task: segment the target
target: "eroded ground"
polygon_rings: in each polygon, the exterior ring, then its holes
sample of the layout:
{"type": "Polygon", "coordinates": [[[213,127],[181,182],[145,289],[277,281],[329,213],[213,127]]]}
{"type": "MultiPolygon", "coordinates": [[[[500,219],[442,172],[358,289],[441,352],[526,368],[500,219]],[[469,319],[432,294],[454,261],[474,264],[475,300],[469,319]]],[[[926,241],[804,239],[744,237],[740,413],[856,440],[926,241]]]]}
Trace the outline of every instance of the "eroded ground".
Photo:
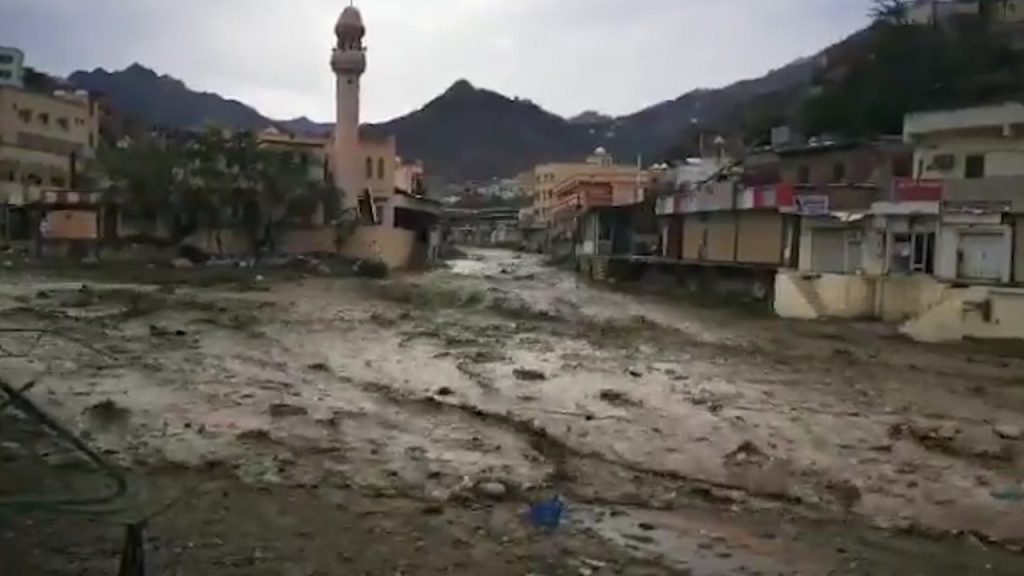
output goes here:
{"type": "MultiPolygon", "coordinates": [[[[315,278],[257,283],[245,289],[82,284],[23,277],[0,284],[0,327],[47,331],[1,332],[3,378],[15,385],[35,380],[30,396],[132,473],[129,493],[104,517],[59,517],[32,510],[0,511],[0,562],[17,574],[114,574],[120,545],[118,524],[161,510],[148,527],[150,563],[157,574],[1024,574],[1024,441],[1024,360],[1013,346],[918,346],[873,325],[791,323],[652,296],[618,293],[586,285],[530,256],[482,251],[447,270],[383,281],[315,278]],[[522,518],[527,505],[559,494],[567,504],[565,523],[553,532],[533,529],[522,518]]],[[[0,415],[0,489],[12,493],[82,490],[96,482],[86,465],[41,436],[9,410],[0,415]]]]}

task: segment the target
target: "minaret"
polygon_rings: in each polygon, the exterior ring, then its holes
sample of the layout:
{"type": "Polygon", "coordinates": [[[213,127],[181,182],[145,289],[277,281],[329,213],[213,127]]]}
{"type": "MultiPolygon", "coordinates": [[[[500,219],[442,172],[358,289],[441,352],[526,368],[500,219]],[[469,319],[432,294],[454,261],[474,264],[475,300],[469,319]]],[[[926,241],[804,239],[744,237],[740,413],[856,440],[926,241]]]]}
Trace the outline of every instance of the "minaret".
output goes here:
{"type": "Polygon", "coordinates": [[[344,192],[343,207],[353,207],[358,201],[361,183],[359,154],[360,96],[360,79],[366,68],[366,57],[363,42],[365,30],[360,12],[351,4],[343,10],[335,28],[337,43],[332,53],[331,66],[336,76],[336,124],[333,138],[332,161],[335,187],[344,192]]]}

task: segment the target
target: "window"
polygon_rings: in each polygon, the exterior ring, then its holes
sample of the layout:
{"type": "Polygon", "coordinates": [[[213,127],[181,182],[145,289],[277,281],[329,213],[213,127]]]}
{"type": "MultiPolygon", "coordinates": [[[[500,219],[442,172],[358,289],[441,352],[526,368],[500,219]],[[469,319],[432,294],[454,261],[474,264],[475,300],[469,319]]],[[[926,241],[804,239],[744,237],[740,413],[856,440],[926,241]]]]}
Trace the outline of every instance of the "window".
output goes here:
{"type": "Polygon", "coordinates": [[[385,175],[385,163],[383,158],[379,158],[377,162],[377,175],[378,179],[383,180],[385,175]]]}
{"type": "Polygon", "coordinates": [[[94,149],[95,145],[95,135],[92,133],[90,133],[88,138],[89,142],[89,147],[94,149]]]}
{"type": "Polygon", "coordinates": [[[61,187],[65,186],[65,179],[61,176],[52,176],[51,179],[51,184],[57,187],[61,187]]]}
{"type": "Polygon", "coordinates": [[[12,78],[12,74],[10,71],[6,70],[0,70],[0,79],[10,79],[12,78]]]}
{"type": "Polygon", "coordinates": [[[810,179],[810,169],[807,165],[802,165],[797,167],[797,184],[805,184],[809,183],[810,179]]]}
{"type": "Polygon", "coordinates": [[[33,113],[30,109],[20,109],[18,114],[22,121],[27,123],[31,121],[33,113]]]}
{"type": "Polygon", "coordinates": [[[65,131],[68,131],[70,128],[69,119],[61,117],[57,119],[57,123],[60,128],[65,131]]]}
{"type": "Polygon", "coordinates": [[[970,179],[974,179],[983,178],[985,175],[985,155],[968,155],[965,160],[965,178],[970,179]]]}
{"type": "Polygon", "coordinates": [[[956,164],[956,157],[951,154],[938,154],[932,157],[932,163],[928,168],[943,172],[947,172],[953,169],[956,164]]]}
{"type": "Polygon", "coordinates": [[[39,122],[45,126],[48,126],[50,123],[50,115],[47,113],[39,113],[38,118],[39,122]]]}
{"type": "Polygon", "coordinates": [[[912,177],[913,158],[906,156],[902,157],[893,158],[891,168],[893,177],[900,178],[907,178],[912,177]]]}
{"type": "Polygon", "coordinates": [[[367,157],[365,163],[365,176],[368,180],[373,178],[373,161],[371,157],[367,157]]]}
{"type": "Polygon", "coordinates": [[[832,174],[832,182],[837,183],[846,181],[846,164],[842,162],[838,162],[834,164],[832,174]]]}

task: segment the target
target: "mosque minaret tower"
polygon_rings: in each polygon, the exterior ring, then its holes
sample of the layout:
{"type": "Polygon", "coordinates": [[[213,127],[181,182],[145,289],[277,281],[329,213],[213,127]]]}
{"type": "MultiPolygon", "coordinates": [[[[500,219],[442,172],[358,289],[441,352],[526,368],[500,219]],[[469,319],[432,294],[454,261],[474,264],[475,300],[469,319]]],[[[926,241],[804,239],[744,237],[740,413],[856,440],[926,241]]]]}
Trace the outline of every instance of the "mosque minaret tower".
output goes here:
{"type": "Polygon", "coordinates": [[[344,193],[343,202],[350,207],[358,196],[361,181],[360,174],[359,134],[360,118],[360,80],[366,69],[366,55],[363,43],[365,29],[361,15],[358,9],[351,5],[343,9],[335,28],[337,42],[332,54],[331,66],[336,78],[336,124],[332,141],[333,178],[335,186],[344,193]]]}

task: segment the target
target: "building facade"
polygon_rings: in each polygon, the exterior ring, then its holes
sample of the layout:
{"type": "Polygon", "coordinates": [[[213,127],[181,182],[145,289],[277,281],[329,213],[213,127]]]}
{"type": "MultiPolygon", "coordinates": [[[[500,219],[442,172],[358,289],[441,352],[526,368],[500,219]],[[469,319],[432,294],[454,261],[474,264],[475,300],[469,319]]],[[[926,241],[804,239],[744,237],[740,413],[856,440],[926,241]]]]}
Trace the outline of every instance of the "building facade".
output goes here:
{"type": "Polygon", "coordinates": [[[532,172],[532,176],[520,175],[519,182],[531,187],[532,209],[533,222],[537,227],[548,228],[556,222],[557,211],[564,210],[565,194],[564,187],[575,179],[606,179],[616,182],[620,190],[624,186],[634,193],[642,189],[647,177],[647,172],[638,167],[615,164],[613,157],[602,148],[599,148],[582,162],[572,163],[550,163],[537,166],[532,172]]]}
{"type": "Polygon", "coordinates": [[[23,52],[16,48],[0,46],[0,86],[5,86],[19,88],[24,87],[24,81],[23,77],[24,71],[23,65],[24,61],[24,56],[23,52]]]}
{"type": "Polygon", "coordinates": [[[99,112],[97,103],[84,92],[46,94],[0,85],[0,194],[9,202],[28,194],[29,190],[43,187],[66,188],[74,185],[85,164],[94,158],[99,136],[99,112]]]}

